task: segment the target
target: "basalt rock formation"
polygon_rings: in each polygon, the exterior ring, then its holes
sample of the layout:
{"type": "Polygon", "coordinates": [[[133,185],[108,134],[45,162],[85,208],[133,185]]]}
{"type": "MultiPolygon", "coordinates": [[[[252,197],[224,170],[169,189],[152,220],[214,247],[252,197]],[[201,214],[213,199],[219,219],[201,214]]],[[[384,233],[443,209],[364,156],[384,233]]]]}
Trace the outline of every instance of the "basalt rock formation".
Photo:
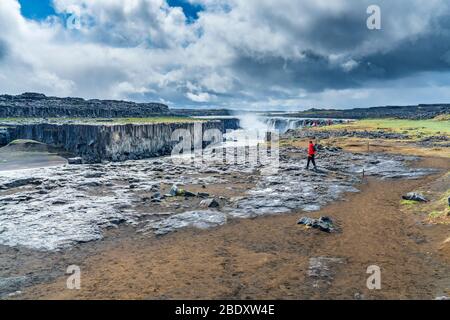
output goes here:
{"type": "Polygon", "coordinates": [[[381,118],[413,119],[411,120],[431,119],[437,116],[445,114],[450,114],[450,104],[418,104],[420,105],[400,106],[388,106],[365,108],[358,108],[342,110],[330,109],[312,109],[304,111],[292,113],[289,114],[290,117],[303,117],[307,118],[311,117],[322,118],[349,119],[381,118]]]}
{"type": "Polygon", "coordinates": [[[136,103],[127,101],[107,100],[87,100],[80,98],[68,98],[48,97],[42,94],[36,93],[25,93],[17,96],[9,95],[0,95],[0,118],[15,117],[55,118],[62,117],[77,117],[100,118],[133,117],[145,117],[165,115],[171,114],[167,105],[156,103],[136,103]]]}
{"type": "Polygon", "coordinates": [[[174,146],[179,142],[172,139],[172,134],[178,129],[184,129],[190,133],[191,143],[193,147],[195,135],[194,131],[196,125],[201,127],[202,132],[211,129],[218,129],[222,134],[226,131],[225,124],[221,121],[204,121],[202,122],[152,123],[144,124],[97,124],[67,123],[63,124],[43,123],[11,125],[3,127],[0,140],[5,144],[17,139],[28,139],[38,141],[56,147],[83,158],[85,163],[95,163],[103,161],[118,161],[142,159],[168,155],[172,152],[174,146]]]}

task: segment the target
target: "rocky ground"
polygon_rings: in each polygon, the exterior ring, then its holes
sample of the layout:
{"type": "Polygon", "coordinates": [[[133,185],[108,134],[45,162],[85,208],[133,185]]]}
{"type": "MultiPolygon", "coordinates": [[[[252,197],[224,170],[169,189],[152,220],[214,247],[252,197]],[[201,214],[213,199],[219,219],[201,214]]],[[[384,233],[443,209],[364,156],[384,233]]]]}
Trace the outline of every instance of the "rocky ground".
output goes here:
{"type": "MultiPolygon", "coordinates": [[[[396,257],[384,252],[375,254],[375,250],[401,250],[404,240],[395,237],[395,228],[403,228],[401,219],[387,216],[393,214],[403,191],[408,191],[449,169],[448,158],[417,164],[418,157],[374,152],[349,152],[337,147],[323,147],[318,156],[319,171],[305,170],[305,148],[291,143],[281,147],[279,170],[270,174],[261,174],[262,167],[246,164],[229,164],[218,162],[176,164],[169,158],[90,165],[71,165],[16,171],[0,172],[0,293],[1,297],[70,297],[72,293],[59,294],[53,285],[32,291],[27,296],[20,293],[31,285],[52,282],[60,283],[68,264],[81,264],[90,269],[88,289],[78,297],[152,298],[245,297],[287,297],[308,298],[334,296],[330,281],[342,266],[355,266],[352,261],[366,249],[355,245],[346,247],[350,240],[363,243],[375,256],[388,256],[392,267],[396,257]],[[157,276],[167,280],[152,293],[139,295],[134,289],[124,290],[122,281],[108,293],[97,288],[105,277],[93,271],[98,263],[114,264],[118,269],[108,270],[117,278],[136,284],[130,277],[146,282],[130,270],[140,266],[157,276]],[[325,244],[324,235],[309,232],[296,225],[292,214],[317,215],[326,211],[337,221],[337,231],[328,244],[344,252],[339,254],[318,250],[314,256],[310,253],[316,241],[325,244]],[[318,292],[302,289],[293,294],[291,283],[294,265],[292,259],[298,259],[297,282],[304,276],[303,270],[308,270],[307,284],[327,288],[318,292]],[[399,244],[388,249],[389,241],[375,246],[372,239],[365,244],[363,232],[371,233],[370,225],[374,223],[395,223],[391,226],[377,225],[374,229],[378,241],[383,241],[383,233],[388,231],[387,238],[399,244]],[[291,280],[281,283],[269,278],[264,286],[261,277],[240,279],[255,271],[262,274],[282,273],[291,280]],[[203,286],[217,285],[217,292],[207,296],[192,293],[203,286]],[[176,283],[167,279],[163,266],[169,271],[180,273],[178,290],[176,283]],[[194,260],[187,258],[183,243],[191,247],[194,260]],[[211,278],[210,283],[194,272],[207,272],[211,278]],[[181,268],[187,260],[193,265],[192,272],[181,268]],[[277,282],[276,292],[269,290],[271,281],[277,282]],[[196,251],[203,242],[205,246],[204,255],[196,251]],[[335,202],[343,197],[351,202],[341,204],[335,202]],[[330,204],[335,207],[339,215],[329,212],[330,204]],[[301,254],[297,257],[292,256],[297,247],[301,254]],[[125,256],[129,259],[126,265],[121,264],[125,256]],[[362,215],[354,210],[366,212],[367,218],[362,215]],[[235,246],[240,242],[249,247],[235,246]],[[188,289],[186,282],[195,283],[188,289]],[[288,235],[281,236],[284,227],[288,235]],[[196,280],[200,279],[202,284],[198,287],[196,280]],[[243,237],[249,231],[249,240],[243,237]],[[277,252],[284,253],[277,259],[277,252]],[[367,180],[373,189],[367,188],[367,180]],[[153,253],[145,253],[150,247],[153,253]],[[234,295],[228,289],[237,290],[234,295]]],[[[433,282],[416,296],[412,294],[414,283],[403,297],[429,297],[443,293],[438,284],[433,282]]],[[[420,271],[420,249],[411,270],[420,271]]],[[[436,267],[440,274],[445,271],[440,263],[433,260],[432,267],[436,267]]],[[[378,298],[396,297],[392,290],[378,298]]],[[[354,298],[347,291],[345,298],[354,298]]],[[[438,281],[448,281],[443,275],[438,281]]]]}
{"type": "MultiPolygon", "coordinates": [[[[407,134],[384,131],[385,130],[368,131],[341,129],[343,130],[291,130],[284,136],[289,139],[304,139],[313,138],[321,140],[351,138],[355,138],[360,140],[364,139],[371,140],[411,140],[414,138],[407,134]]],[[[450,147],[450,140],[448,135],[441,134],[443,135],[437,135],[427,136],[416,140],[414,143],[422,147],[431,148],[435,147],[446,148],[450,147]]]]}

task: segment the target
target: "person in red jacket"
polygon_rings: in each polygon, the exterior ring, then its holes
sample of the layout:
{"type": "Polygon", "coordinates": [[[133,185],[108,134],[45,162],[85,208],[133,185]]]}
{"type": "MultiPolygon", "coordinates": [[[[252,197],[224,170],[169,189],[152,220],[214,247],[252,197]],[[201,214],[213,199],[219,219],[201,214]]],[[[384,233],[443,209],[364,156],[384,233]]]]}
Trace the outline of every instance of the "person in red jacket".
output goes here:
{"type": "Polygon", "coordinates": [[[308,156],[307,165],[306,169],[309,169],[310,161],[314,165],[314,169],[318,169],[317,168],[315,161],[315,157],[316,153],[317,153],[315,143],[314,145],[313,141],[309,141],[308,152],[308,156]]]}

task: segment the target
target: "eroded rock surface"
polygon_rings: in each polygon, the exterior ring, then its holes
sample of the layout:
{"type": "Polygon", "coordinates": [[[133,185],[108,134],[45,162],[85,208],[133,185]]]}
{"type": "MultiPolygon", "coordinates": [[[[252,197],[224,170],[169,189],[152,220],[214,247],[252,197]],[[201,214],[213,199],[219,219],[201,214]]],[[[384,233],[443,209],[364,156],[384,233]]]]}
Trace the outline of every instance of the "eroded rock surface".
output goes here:
{"type": "Polygon", "coordinates": [[[341,198],[345,192],[356,192],[363,173],[385,179],[407,178],[411,179],[430,174],[434,170],[408,167],[409,162],[416,158],[381,154],[354,154],[341,151],[323,150],[318,160],[319,172],[305,170],[306,160],[297,154],[304,154],[304,149],[288,148],[281,151],[279,171],[269,175],[261,175],[261,168],[244,164],[206,163],[173,163],[171,158],[163,158],[115,163],[74,165],[4,172],[0,172],[0,244],[10,246],[22,246],[42,250],[54,250],[71,246],[78,243],[102,239],[105,228],[113,228],[122,223],[133,226],[138,230],[163,234],[185,227],[213,227],[226,223],[227,219],[252,217],[270,214],[279,214],[296,210],[312,211],[320,209],[323,205],[341,198]],[[163,197],[174,184],[188,191],[191,185],[214,187],[220,187],[237,180],[250,183],[249,189],[237,197],[223,197],[220,193],[209,196],[221,199],[221,209],[205,209],[200,205],[202,197],[163,197]],[[162,186],[169,186],[164,191],[162,186]]]}

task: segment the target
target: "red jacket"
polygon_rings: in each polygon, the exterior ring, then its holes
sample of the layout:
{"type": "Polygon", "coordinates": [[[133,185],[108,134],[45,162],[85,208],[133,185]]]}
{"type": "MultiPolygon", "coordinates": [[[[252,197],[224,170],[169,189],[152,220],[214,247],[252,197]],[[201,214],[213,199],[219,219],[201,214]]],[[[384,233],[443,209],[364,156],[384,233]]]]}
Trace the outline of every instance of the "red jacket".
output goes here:
{"type": "Polygon", "coordinates": [[[316,154],[316,152],[315,147],[313,143],[310,143],[308,149],[308,156],[312,156],[316,154]]]}

